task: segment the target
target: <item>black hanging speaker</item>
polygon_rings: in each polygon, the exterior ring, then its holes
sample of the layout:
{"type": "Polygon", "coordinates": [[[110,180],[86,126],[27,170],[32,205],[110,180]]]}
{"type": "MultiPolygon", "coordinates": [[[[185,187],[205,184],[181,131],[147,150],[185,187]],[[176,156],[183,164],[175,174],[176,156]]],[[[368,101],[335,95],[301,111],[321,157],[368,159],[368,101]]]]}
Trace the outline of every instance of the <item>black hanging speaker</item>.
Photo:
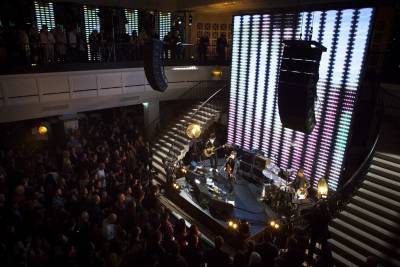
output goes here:
{"type": "Polygon", "coordinates": [[[299,40],[285,40],[280,69],[278,89],[278,100],[280,119],[284,127],[310,134],[315,126],[314,104],[316,95],[316,85],[319,78],[318,74],[320,61],[322,53],[326,51],[326,48],[317,42],[313,41],[299,40]]]}
{"type": "Polygon", "coordinates": [[[159,40],[153,39],[145,43],[144,50],[144,68],[146,77],[150,85],[153,89],[158,91],[163,92],[167,89],[168,85],[164,70],[163,57],[163,43],[159,40]]]}

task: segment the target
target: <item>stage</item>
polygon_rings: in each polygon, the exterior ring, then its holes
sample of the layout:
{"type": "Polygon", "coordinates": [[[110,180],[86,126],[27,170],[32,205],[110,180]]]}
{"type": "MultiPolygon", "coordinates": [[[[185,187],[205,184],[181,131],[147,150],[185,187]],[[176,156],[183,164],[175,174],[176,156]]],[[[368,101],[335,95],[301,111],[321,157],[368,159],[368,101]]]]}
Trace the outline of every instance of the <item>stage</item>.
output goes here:
{"type": "Polygon", "coordinates": [[[238,175],[231,191],[226,172],[224,170],[225,159],[219,159],[217,171],[212,172],[210,169],[210,162],[206,160],[197,163],[197,167],[205,171],[201,178],[208,180],[200,182],[201,177],[191,170],[187,170],[185,177],[177,177],[175,183],[179,186],[179,190],[169,190],[169,197],[179,206],[189,212],[191,216],[214,229],[226,238],[233,241],[237,241],[237,232],[228,226],[228,221],[234,221],[238,223],[242,221],[248,222],[249,228],[249,237],[254,236],[263,231],[270,221],[276,219],[277,215],[264,203],[260,199],[262,188],[242,178],[238,175]],[[220,218],[211,212],[208,204],[204,202],[209,202],[212,197],[208,194],[204,188],[198,189],[201,185],[205,185],[212,183],[221,190],[218,199],[213,203],[218,202],[216,209],[220,209],[223,214],[229,207],[232,203],[232,212],[224,218],[220,218]]]}
{"type": "Polygon", "coordinates": [[[167,191],[169,199],[195,219],[212,230],[219,235],[221,235],[233,246],[240,244],[239,240],[260,236],[265,228],[275,231],[279,234],[280,228],[289,227],[291,218],[311,208],[315,203],[314,198],[306,194],[303,199],[300,194],[294,190],[290,177],[293,172],[288,170],[284,171],[271,161],[253,151],[250,162],[243,153],[237,153],[242,156],[235,160],[235,167],[233,172],[236,179],[230,181],[224,167],[229,158],[218,158],[216,170],[210,169],[210,161],[206,159],[199,162],[193,162],[189,165],[175,165],[175,180],[167,191]],[[274,225],[271,229],[271,221],[277,222],[278,226],[274,225]],[[234,229],[232,223],[237,224],[234,229]]]}

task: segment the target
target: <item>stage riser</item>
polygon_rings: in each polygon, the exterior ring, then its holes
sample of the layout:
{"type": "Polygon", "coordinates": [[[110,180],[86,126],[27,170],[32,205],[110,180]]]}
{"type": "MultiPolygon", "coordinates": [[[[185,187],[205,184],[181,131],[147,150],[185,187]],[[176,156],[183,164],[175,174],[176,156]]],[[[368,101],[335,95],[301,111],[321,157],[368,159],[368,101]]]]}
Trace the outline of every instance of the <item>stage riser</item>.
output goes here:
{"type": "Polygon", "coordinates": [[[215,233],[222,236],[227,243],[231,246],[237,248],[240,243],[235,233],[229,230],[223,226],[214,219],[208,215],[202,212],[199,208],[195,206],[183,197],[176,191],[172,190],[168,190],[167,193],[168,199],[169,199],[185,211],[196,220],[198,220],[201,224],[206,225],[215,233]]]}

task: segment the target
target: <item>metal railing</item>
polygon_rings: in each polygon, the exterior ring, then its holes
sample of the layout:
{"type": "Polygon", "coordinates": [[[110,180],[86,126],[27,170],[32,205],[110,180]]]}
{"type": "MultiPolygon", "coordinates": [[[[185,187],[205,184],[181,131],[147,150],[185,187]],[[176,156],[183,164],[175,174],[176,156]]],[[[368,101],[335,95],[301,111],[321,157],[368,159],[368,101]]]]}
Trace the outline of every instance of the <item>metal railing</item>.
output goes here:
{"type": "MultiPolygon", "coordinates": [[[[0,59],[0,71],[4,73],[15,72],[40,71],[41,68],[45,68],[51,65],[57,65],[58,67],[66,66],[71,67],[71,64],[88,63],[96,64],[103,63],[119,63],[136,62],[140,65],[143,60],[143,46],[137,46],[127,42],[112,42],[108,43],[104,43],[94,46],[87,44],[74,48],[70,47],[66,44],[63,45],[63,49],[57,49],[56,44],[42,47],[35,44],[30,44],[25,47],[27,48],[14,51],[2,50],[2,56],[0,59]]],[[[198,44],[185,44],[181,46],[170,48],[165,47],[163,52],[166,65],[172,64],[177,65],[181,62],[186,65],[189,62],[199,64],[216,64],[225,65],[229,63],[231,55],[231,49],[229,46],[225,48],[225,56],[218,55],[216,47],[212,45],[208,46],[205,57],[199,57],[198,44]]]]}
{"type": "MultiPolygon", "coordinates": [[[[228,103],[228,99],[226,96],[229,92],[229,86],[227,80],[208,80],[199,82],[192,87],[187,90],[180,96],[175,100],[186,101],[194,101],[201,102],[200,106],[196,110],[191,116],[192,119],[197,113],[201,111],[205,108],[207,104],[211,104],[220,111],[226,110],[228,103]]],[[[163,123],[163,118],[167,114],[162,114],[147,125],[145,125],[145,130],[149,127],[156,127],[158,135],[153,136],[153,141],[162,133],[161,129],[167,129],[169,125],[177,121],[169,121],[163,123]]],[[[168,158],[172,158],[176,161],[176,156],[172,148],[176,141],[178,137],[178,132],[176,131],[173,137],[168,150],[167,154],[168,158]]]]}

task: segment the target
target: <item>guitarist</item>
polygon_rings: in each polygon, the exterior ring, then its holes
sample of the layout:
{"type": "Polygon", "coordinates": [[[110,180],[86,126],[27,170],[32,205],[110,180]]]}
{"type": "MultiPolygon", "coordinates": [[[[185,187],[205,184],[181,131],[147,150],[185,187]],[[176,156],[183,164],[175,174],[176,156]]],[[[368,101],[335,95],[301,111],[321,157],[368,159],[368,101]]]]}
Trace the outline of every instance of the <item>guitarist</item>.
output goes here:
{"type": "Polygon", "coordinates": [[[236,156],[236,152],[234,151],[232,151],[225,164],[224,169],[227,174],[228,178],[229,189],[229,193],[232,193],[234,188],[235,178],[235,168],[236,156]]]}
{"type": "Polygon", "coordinates": [[[205,145],[205,149],[209,151],[210,152],[212,152],[209,158],[210,164],[210,169],[211,167],[214,173],[217,168],[217,155],[215,150],[216,146],[216,137],[215,133],[211,133],[210,136],[205,145]]]}

